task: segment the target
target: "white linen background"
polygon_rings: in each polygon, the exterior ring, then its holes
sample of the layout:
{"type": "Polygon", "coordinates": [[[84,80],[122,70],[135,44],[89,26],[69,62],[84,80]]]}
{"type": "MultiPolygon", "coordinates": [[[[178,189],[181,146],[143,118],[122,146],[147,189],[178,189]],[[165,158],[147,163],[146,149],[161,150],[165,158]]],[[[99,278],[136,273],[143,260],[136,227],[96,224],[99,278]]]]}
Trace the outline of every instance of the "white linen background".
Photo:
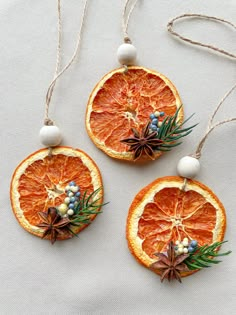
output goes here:
{"type": "MultiPolygon", "coordinates": [[[[116,55],[117,47],[122,43],[121,18],[124,0],[90,0],[80,55],[69,71],[58,82],[52,104],[51,115],[63,132],[64,144],[80,148],[88,153],[97,163],[102,173],[105,187],[105,199],[110,202],[94,222],[75,239],[51,244],[26,232],[15,220],[9,201],[9,185],[12,173],[20,161],[41,147],[38,137],[38,132],[42,125],[46,89],[54,73],[57,34],[56,21],[56,0],[0,0],[0,7],[0,118],[0,176],[1,180],[0,203],[0,314],[233,314],[236,306],[236,249],[235,245],[236,231],[236,169],[235,165],[236,149],[235,137],[236,124],[225,126],[213,133],[206,144],[201,161],[202,168],[198,179],[210,187],[222,201],[227,211],[228,225],[225,239],[230,241],[223,249],[233,249],[233,254],[223,259],[223,263],[184,279],[183,283],[161,284],[159,277],[137,263],[128,250],[125,235],[126,216],[131,202],[138,191],[157,177],[176,174],[176,163],[182,156],[193,152],[197,142],[205,130],[209,114],[236,79],[235,60],[178,41],[168,34],[166,24],[172,17],[186,12],[213,15],[236,22],[236,0],[181,0],[140,0],[131,17],[129,33],[138,51],[138,64],[155,69],[169,77],[178,89],[184,103],[186,116],[196,113],[191,123],[201,122],[182,145],[158,160],[143,166],[116,161],[108,157],[95,147],[86,133],[84,120],[87,99],[94,86],[104,74],[118,66],[116,55]]],[[[236,50],[236,32],[230,27],[212,22],[193,20],[179,23],[175,28],[192,38],[217,45],[232,52],[236,50]]],[[[83,2],[76,0],[62,0],[63,22],[63,63],[67,62],[74,48],[83,2]]],[[[236,114],[235,93],[228,100],[218,117],[222,119],[236,114]]]]}

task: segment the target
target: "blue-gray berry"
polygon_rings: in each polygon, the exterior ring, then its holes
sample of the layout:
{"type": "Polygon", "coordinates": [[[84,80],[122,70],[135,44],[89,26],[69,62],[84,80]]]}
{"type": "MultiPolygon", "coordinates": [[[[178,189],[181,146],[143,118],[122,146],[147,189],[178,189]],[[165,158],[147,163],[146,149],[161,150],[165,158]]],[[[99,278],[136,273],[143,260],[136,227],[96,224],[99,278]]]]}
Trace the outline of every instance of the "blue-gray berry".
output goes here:
{"type": "Polygon", "coordinates": [[[191,253],[194,251],[194,248],[190,246],[188,248],[188,252],[191,253]]]}
{"type": "Polygon", "coordinates": [[[191,248],[192,247],[196,247],[198,243],[197,242],[196,240],[192,240],[190,243],[191,248]]]}
{"type": "Polygon", "coordinates": [[[151,123],[150,127],[153,131],[157,131],[157,126],[156,125],[152,125],[151,123]]]}
{"type": "Polygon", "coordinates": [[[153,125],[157,125],[158,124],[158,120],[159,119],[156,118],[152,119],[151,125],[152,124],[153,125]]]}

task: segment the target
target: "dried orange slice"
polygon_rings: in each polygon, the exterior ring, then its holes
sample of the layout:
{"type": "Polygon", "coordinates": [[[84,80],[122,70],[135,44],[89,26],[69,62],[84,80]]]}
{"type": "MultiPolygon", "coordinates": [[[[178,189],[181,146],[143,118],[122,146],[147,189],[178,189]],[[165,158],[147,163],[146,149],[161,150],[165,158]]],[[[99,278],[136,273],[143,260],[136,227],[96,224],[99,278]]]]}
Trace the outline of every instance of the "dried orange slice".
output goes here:
{"type": "MultiPolygon", "coordinates": [[[[183,190],[183,178],[177,177],[164,177],[154,181],[139,192],[134,199],[130,207],[127,222],[127,235],[128,245],[131,252],[140,263],[147,267],[158,260],[154,253],[161,252],[165,252],[170,241],[182,240],[187,237],[189,240],[195,239],[201,247],[206,244],[210,245],[215,242],[219,242],[223,240],[226,226],[226,216],[224,207],[220,201],[209,188],[201,183],[194,180],[188,180],[185,190],[183,190]]],[[[182,276],[187,276],[193,272],[182,273],[182,276]]]]}
{"type": "MultiPolygon", "coordinates": [[[[94,191],[102,187],[102,179],[98,168],[94,161],[85,153],[80,150],[62,146],[54,148],[49,156],[49,149],[42,149],[32,154],[22,161],[15,171],[12,178],[10,192],[11,202],[14,213],[21,226],[29,232],[37,236],[42,237],[44,230],[36,226],[41,222],[38,212],[45,211],[50,207],[56,207],[63,203],[66,196],[65,188],[70,181],[75,181],[80,187],[82,195],[86,190],[89,195],[94,191]]],[[[78,227],[73,227],[73,232],[78,233],[88,225],[82,225],[78,227]]],[[[69,231],[68,234],[58,235],[58,239],[64,239],[71,238],[69,231]]],[[[96,198],[103,198],[103,190],[101,189],[96,196],[96,198]]],[[[96,215],[93,214],[90,219],[94,219],[96,215]]]]}
{"type": "MultiPolygon", "coordinates": [[[[128,68],[128,72],[124,72],[124,68],[115,69],[104,76],[96,86],[90,96],[87,107],[86,120],[86,127],[90,137],[97,147],[104,151],[105,153],[114,158],[133,161],[133,153],[129,152],[127,144],[121,143],[121,140],[130,137],[132,134],[131,128],[135,128],[139,133],[145,127],[150,115],[156,111],[165,112],[166,115],[173,116],[177,109],[180,108],[178,115],[178,122],[183,122],[183,108],[181,107],[181,101],[178,93],[174,85],[163,75],[154,71],[141,67],[133,66],[128,68]]],[[[154,158],[159,157],[162,153],[156,150],[154,158]]]]}

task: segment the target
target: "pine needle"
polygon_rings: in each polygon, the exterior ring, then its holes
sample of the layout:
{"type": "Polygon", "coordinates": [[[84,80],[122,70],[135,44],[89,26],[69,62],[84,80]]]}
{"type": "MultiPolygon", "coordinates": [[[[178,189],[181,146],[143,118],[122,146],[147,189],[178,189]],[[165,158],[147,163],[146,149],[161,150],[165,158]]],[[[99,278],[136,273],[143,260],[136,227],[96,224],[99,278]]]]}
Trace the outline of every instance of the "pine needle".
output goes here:
{"type": "Polygon", "coordinates": [[[87,195],[87,189],[84,193],[82,197],[79,201],[77,206],[76,206],[74,210],[74,214],[71,218],[69,223],[73,226],[80,226],[86,224],[86,225],[91,223],[91,217],[92,215],[101,213],[100,208],[109,203],[100,203],[102,197],[96,198],[97,194],[101,191],[101,187],[94,191],[89,195],[87,195]]]}
{"type": "Polygon", "coordinates": [[[182,128],[184,124],[185,124],[192,118],[193,114],[181,123],[178,123],[177,118],[178,120],[178,114],[181,108],[182,108],[182,104],[177,110],[174,115],[175,116],[168,116],[164,119],[157,135],[158,139],[162,140],[164,142],[158,146],[158,150],[163,151],[170,151],[172,148],[177,146],[181,144],[178,140],[190,134],[195,126],[197,126],[197,124],[195,124],[191,126],[186,128],[182,128]]]}
{"type": "Polygon", "coordinates": [[[217,264],[221,262],[220,260],[216,260],[215,257],[225,256],[230,254],[231,252],[232,251],[228,251],[223,253],[218,253],[218,248],[223,244],[227,242],[228,241],[225,241],[221,242],[216,242],[209,246],[205,245],[201,247],[197,247],[194,252],[190,253],[188,257],[184,260],[184,262],[188,267],[190,270],[194,270],[198,269],[207,268],[211,266],[211,264],[217,264]]]}

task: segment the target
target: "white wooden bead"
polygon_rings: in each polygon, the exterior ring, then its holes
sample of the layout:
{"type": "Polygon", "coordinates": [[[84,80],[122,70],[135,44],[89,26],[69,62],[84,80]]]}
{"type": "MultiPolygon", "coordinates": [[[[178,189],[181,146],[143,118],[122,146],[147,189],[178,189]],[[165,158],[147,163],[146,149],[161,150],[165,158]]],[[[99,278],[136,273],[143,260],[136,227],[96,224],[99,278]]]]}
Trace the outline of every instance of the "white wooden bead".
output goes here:
{"type": "Polygon", "coordinates": [[[123,43],[125,44],[120,45],[117,51],[118,62],[119,61],[122,65],[134,65],[137,55],[137,51],[135,47],[131,44],[127,43],[123,43]]]}
{"type": "Polygon", "coordinates": [[[195,177],[199,173],[200,169],[200,165],[199,160],[193,157],[189,156],[185,156],[179,160],[177,167],[177,171],[180,176],[191,179],[195,177]]]}
{"type": "Polygon", "coordinates": [[[44,125],[40,130],[39,136],[42,144],[48,147],[53,147],[58,145],[61,143],[62,137],[61,133],[58,127],[54,125],[48,125],[50,126],[44,125]]]}

